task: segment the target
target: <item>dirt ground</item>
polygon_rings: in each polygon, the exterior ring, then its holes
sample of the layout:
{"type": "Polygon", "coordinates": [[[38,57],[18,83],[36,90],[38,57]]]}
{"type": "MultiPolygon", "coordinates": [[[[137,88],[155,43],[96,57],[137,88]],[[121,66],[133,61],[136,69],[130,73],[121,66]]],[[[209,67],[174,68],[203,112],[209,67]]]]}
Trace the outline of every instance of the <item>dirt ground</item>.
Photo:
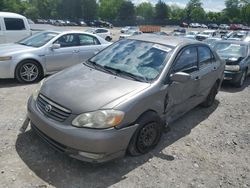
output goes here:
{"type": "Polygon", "coordinates": [[[126,157],[101,165],[94,165],[75,160],[55,151],[51,148],[39,138],[29,128],[25,133],[20,134],[19,130],[25,118],[26,112],[26,105],[28,98],[36,87],[36,84],[30,85],[22,85],[18,84],[13,80],[0,80],[0,177],[0,188],[43,188],[50,187],[71,188],[122,187],[126,188],[139,187],[145,188],[152,187],[172,188],[173,187],[189,187],[214,188],[221,187],[225,188],[230,187],[250,187],[250,79],[249,77],[245,85],[242,89],[237,89],[228,84],[223,86],[221,91],[217,96],[215,104],[210,108],[206,109],[198,107],[188,113],[180,119],[171,125],[171,131],[164,134],[160,143],[155,150],[148,154],[138,157],[126,157]]]}

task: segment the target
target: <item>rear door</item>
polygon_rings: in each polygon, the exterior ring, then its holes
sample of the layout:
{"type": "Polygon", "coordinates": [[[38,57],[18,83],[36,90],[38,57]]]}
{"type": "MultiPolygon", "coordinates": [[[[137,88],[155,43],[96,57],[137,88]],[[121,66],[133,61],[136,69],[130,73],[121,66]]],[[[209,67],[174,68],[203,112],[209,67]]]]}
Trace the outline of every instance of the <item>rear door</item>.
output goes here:
{"type": "Polygon", "coordinates": [[[218,69],[220,65],[220,62],[216,61],[216,60],[212,52],[209,47],[205,46],[200,46],[198,47],[199,61],[200,77],[199,96],[204,98],[205,97],[206,97],[215,83],[218,78],[217,68],[218,69]]]}
{"type": "Polygon", "coordinates": [[[79,51],[80,53],[79,46],[79,39],[77,34],[66,34],[62,36],[55,41],[54,44],[59,44],[62,46],[58,49],[47,49],[46,58],[46,68],[48,72],[52,72],[61,70],[68,67],[79,63],[79,51]]]}
{"type": "Polygon", "coordinates": [[[24,19],[18,18],[12,18],[4,17],[3,20],[3,22],[5,26],[5,32],[6,42],[10,43],[12,42],[16,42],[29,36],[30,36],[31,33],[29,28],[26,23],[24,19]]]}
{"type": "Polygon", "coordinates": [[[96,32],[96,34],[105,39],[106,39],[107,35],[108,35],[108,31],[105,29],[97,29],[96,32]]]}
{"type": "Polygon", "coordinates": [[[198,51],[196,46],[190,46],[185,48],[179,53],[179,54],[176,60],[171,69],[171,74],[173,74],[179,72],[183,72],[187,73],[191,75],[191,79],[185,83],[173,82],[169,85],[167,93],[167,108],[166,110],[168,119],[166,121],[170,121],[177,118],[197,105],[197,93],[199,86],[199,80],[198,57],[198,51]]]}
{"type": "Polygon", "coordinates": [[[80,50],[79,55],[79,61],[82,62],[86,61],[87,60],[92,57],[102,49],[102,46],[97,38],[93,36],[85,34],[79,34],[79,43],[80,41],[79,50],[80,50]]]}

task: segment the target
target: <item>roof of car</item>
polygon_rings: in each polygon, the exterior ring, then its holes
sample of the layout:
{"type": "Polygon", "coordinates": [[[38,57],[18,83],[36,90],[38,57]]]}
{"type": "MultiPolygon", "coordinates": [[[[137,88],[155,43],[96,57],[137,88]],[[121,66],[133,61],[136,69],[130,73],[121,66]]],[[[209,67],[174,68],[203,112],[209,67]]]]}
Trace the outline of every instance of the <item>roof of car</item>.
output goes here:
{"type": "Polygon", "coordinates": [[[10,12],[0,12],[0,17],[7,17],[20,18],[25,18],[25,17],[19,14],[14,13],[10,12]]]}
{"type": "Polygon", "coordinates": [[[249,45],[249,43],[244,41],[234,40],[220,40],[222,41],[218,41],[218,43],[229,43],[238,44],[242,44],[249,45]]]}
{"type": "Polygon", "coordinates": [[[185,38],[170,36],[163,36],[152,34],[141,34],[143,35],[138,35],[130,37],[129,39],[139,40],[149,42],[156,43],[164,45],[172,46],[175,47],[181,44],[201,44],[201,42],[185,38]]]}

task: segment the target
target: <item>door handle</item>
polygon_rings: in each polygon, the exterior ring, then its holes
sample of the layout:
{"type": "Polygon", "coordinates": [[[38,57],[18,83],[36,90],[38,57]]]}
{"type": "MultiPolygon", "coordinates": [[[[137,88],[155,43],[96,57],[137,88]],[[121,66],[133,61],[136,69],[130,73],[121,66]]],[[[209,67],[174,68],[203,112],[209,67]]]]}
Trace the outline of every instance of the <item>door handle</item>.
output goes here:
{"type": "Polygon", "coordinates": [[[197,76],[196,75],[195,80],[200,80],[200,78],[201,77],[197,76]]]}

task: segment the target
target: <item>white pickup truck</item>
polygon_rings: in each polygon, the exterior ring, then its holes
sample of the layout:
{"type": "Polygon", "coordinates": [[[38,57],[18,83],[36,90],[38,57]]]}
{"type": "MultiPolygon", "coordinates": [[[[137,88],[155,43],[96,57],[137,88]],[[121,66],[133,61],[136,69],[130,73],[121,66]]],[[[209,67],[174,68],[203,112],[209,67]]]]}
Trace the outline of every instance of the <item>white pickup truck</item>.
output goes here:
{"type": "Polygon", "coordinates": [[[16,42],[31,35],[32,35],[32,30],[31,32],[30,26],[26,17],[23,16],[15,13],[4,12],[0,12],[0,44],[3,43],[11,43],[16,42]]]}

